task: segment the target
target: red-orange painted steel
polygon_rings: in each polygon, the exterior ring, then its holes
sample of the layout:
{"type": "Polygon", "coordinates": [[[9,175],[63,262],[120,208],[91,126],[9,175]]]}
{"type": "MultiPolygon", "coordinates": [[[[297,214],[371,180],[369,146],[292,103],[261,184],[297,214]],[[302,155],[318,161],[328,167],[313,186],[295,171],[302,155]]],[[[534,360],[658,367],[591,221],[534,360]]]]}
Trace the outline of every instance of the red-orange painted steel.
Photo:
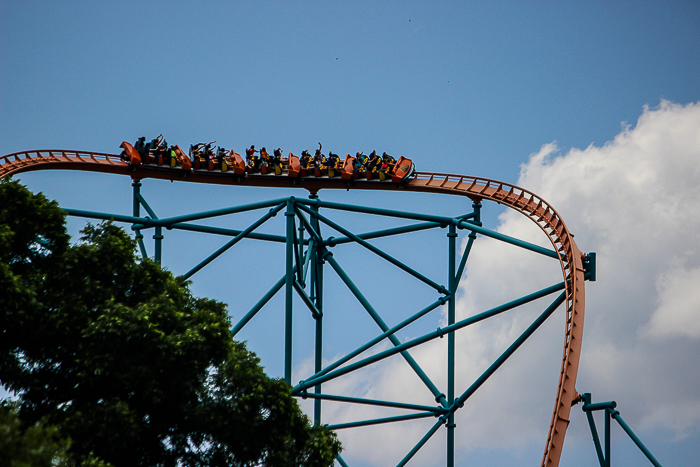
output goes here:
{"type": "Polygon", "coordinates": [[[575,385],[581,349],[585,303],[584,274],[582,255],[560,216],[548,203],[534,193],[507,183],[478,177],[436,173],[416,172],[414,177],[403,185],[375,180],[355,180],[348,186],[344,180],[323,178],[297,178],[251,175],[242,178],[226,173],[186,170],[155,166],[130,166],[117,155],[67,150],[40,150],[15,153],[0,157],[0,178],[27,171],[47,169],[60,169],[90,171],[127,175],[137,179],[154,178],[202,183],[278,187],[294,185],[315,193],[321,189],[341,189],[400,190],[437,193],[466,196],[475,201],[486,199],[494,201],[514,209],[527,216],[540,227],[548,237],[557,252],[566,284],[566,321],[565,338],[560,375],[553,413],[541,467],[556,467],[559,463],[573,401],[578,399],[575,385]]]}

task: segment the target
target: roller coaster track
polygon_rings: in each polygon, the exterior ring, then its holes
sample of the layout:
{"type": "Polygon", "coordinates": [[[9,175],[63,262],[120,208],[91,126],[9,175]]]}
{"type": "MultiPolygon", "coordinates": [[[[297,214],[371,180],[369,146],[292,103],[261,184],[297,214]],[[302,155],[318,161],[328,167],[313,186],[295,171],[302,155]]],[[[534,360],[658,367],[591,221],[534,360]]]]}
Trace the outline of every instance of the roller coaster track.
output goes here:
{"type": "MultiPolygon", "coordinates": [[[[565,341],[556,399],[541,467],[557,466],[560,459],[571,407],[578,399],[575,385],[581,349],[585,303],[584,272],[582,255],[559,214],[545,201],[533,193],[513,185],[483,178],[450,174],[416,172],[413,178],[401,187],[389,182],[357,180],[349,187],[354,189],[397,190],[438,193],[466,196],[476,202],[486,199],[505,205],[527,216],[540,227],[549,238],[557,253],[565,280],[566,288],[566,322],[565,341]]],[[[188,172],[172,168],[153,166],[129,166],[116,155],[101,153],[61,150],[37,150],[14,153],[0,157],[0,179],[22,172],[47,169],[60,170],[77,170],[128,175],[135,179],[152,178],[203,183],[279,187],[289,187],[292,180],[285,176],[251,175],[237,181],[231,174],[202,171],[188,172]]],[[[347,188],[340,180],[324,178],[305,178],[296,180],[296,186],[306,189],[314,193],[323,188],[347,188]]]]}

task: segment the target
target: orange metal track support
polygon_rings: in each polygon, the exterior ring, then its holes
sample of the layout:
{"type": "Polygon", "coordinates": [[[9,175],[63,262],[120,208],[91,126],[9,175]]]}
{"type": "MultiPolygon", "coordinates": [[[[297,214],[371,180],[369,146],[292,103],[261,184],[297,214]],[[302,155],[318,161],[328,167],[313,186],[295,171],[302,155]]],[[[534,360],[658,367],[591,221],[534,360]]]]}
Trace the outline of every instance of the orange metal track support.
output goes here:
{"type": "Polygon", "coordinates": [[[151,166],[129,166],[116,155],[90,152],[62,150],[39,150],[15,153],[0,157],[0,178],[27,171],[50,169],[93,171],[126,175],[136,179],[153,178],[203,183],[277,187],[297,186],[315,193],[322,188],[333,189],[346,189],[398,190],[439,193],[466,196],[474,201],[491,200],[514,209],[527,216],[541,228],[548,237],[557,252],[566,284],[566,319],[565,340],[559,381],[553,413],[541,467],[556,467],[559,463],[572,404],[578,397],[575,385],[581,350],[585,302],[584,275],[582,255],[560,216],[548,203],[533,193],[513,185],[498,181],[477,177],[438,173],[416,172],[414,177],[402,186],[387,182],[357,180],[348,186],[342,179],[315,178],[291,179],[285,176],[249,175],[243,178],[236,178],[233,174],[202,171],[195,172],[165,167],[151,166]]]}

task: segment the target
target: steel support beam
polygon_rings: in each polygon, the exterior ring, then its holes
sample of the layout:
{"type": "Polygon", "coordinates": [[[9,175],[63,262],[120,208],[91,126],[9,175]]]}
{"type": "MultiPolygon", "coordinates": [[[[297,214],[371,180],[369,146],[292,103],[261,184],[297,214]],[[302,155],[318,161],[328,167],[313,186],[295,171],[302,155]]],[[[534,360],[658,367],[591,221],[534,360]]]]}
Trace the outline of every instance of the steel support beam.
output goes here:
{"type": "Polygon", "coordinates": [[[635,444],[655,467],[662,467],[659,462],[625,422],[616,408],[617,405],[615,401],[591,403],[591,393],[585,393],[580,396],[583,403],[582,409],[586,414],[593,439],[599,463],[601,467],[611,467],[611,444],[610,440],[611,436],[611,418],[616,420],[621,427],[635,444]],[[591,412],[604,410],[604,424],[605,428],[604,437],[604,446],[602,449],[595,421],[591,412]]]}
{"type": "Polygon", "coordinates": [[[235,337],[236,335],[269,301],[286,283],[286,274],[272,286],[268,291],[253,307],[232,329],[231,332],[232,337],[235,337]]]}
{"type": "MultiPolygon", "coordinates": [[[[283,202],[275,207],[239,234],[186,273],[183,277],[187,279],[203,268],[205,266],[218,257],[245,237],[277,214],[285,205],[283,202]]],[[[161,228],[159,225],[155,227],[157,231],[161,228]]]]}
{"type": "MultiPolygon", "coordinates": [[[[138,179],[132,179],[133,195],[133,203],[132,212],[134,218],[140,218],[140,204],[139,202],[141,183],[138,179]]],[[[139,247],[142,258],[145,259],[148,257],[144,242],[143,241],[143,235],[139,229],[134,229],[135,235],[135,239],[139,247]]],[[[136,224],[132,223],[132,227],[136,224]]]]}
{"type": "Polygon", "coordinates": [[[286,200],[286,210],[285,214],[286,218],[286,272],[285,315],[285,358],[284,371],[286,383],[291,386],[292,382],[292,350],[293,328],[293,289],[294,267],[294,231],[295,227],[294,216],[294,199],[293,197],[286,200]]]}
{"type": "Polygon", "coordinates": [[[324,369],[311,376],[310,379],[312,379],[325,374],[335,369],[359,355],[383,340],[424,316],[433,310],[446,303],[446,299],[444,297],[440,297],[439,299],[405,320],[364,344],[355,350],[340,358],[336,361],[330,364],[324,369]]]}
{"type": "Polygon", "coordinates": [[[385,417],[374,419],[340,424],[328,425],[328,428],[332,430],[336,430],[366,426],[390,423],[432,417],[436,415],[432,412],[420,412],[421,413],[390,417],[385,417]]]}
{"type": "Polygon", "coordinates": [[[296,395],[317,384],[323,383],[374,363],[437,338],[441,338],[445,335],[481,321],[564,289],[564,283],[554,285],[478,314],[432,332],[366,358],[318,377],[306,379],[295,386],[292,393],[296,395]]]}
{"type": "MultiPolygon", "coordinates": [[[[455,224],[450,224],[448,234],[448,276],[450,296],[448,304],[448,325],[453,325],[455,322],[455,305],[456,285],[457,283],[455,275],[456,240],[457,236],[455,224]]],[[[448,406],[454,405],[455,389],[455,333],[449,333],[447,337],[448,338],[447,373],[447,396],[448,406]]],[[[454,411],[451,411],[448,416],[447,426],[447,467],[454,467],[454,459],[455,447],[454,443],[455,429],[454,411]]]]}
{"type": "MultiPolygon", "coordinates": [[[[439,293],[447,294],[448,292],[444,286],[439,284],[420,273],[389,255],[378,248],[372,245],[338,224],[323,216],[318,215],[319,218],[323,223],[340,232],[367,249],[379,256],[423,282],[437,290],[439,293]]],[[[300,209],[307,210],[308,208],[300,205],[300,209]]]]}
{"type": "MultiPolygon", "coordinates": [[[[324,257],[329,263],[344,283],[366,310],[382,331],[386,332],[389,328],[369,302],[329,252],[324,257]]],[[[405,350],[400,352],[401,354],[414,371],[424,383],[434,396],[436,401],[447,406],[447,401],[445,397],[420,367],[410,354],[405,350]]],[[[391,334],[388,337],[394,346],[399,347],[401,343],[395,335],[391,334]]]]}
{"type": "Polygon", "coordinates": [[[404,458],[400,462],[396,467],[402,467],[407,464],[410,460],[427,442],[437,431],[442,425],[446,423],[446,420],[444,416],[440,416],[438,420],[424,436],[404,458]]]}
{"type": "MultiPolygon", "coordinates": [[[[316,242],[309,244],[313,249],[311,253],[312,271],[312,295],[314,295],[315,305],[319,313],[315,317],[315,328],[314,371],[317,372],[321,370],[323,365],[323,264],[324,266],[323,254],[325,251],[325,247],[321,245],[320,252],[316,242]]],[[[321,426],[322,401],[320,397],[322,393],[322,389],[321,385],[317,385],[314,389],[314,395],[318,397],[314,402],[314,425],[321,426]]],[[[314,232],[320,235],[320,226],[318,220],[318,207],[312,207],[311,226],[314,232]]],[[[303,218],[304,214],[299,214],[303,218]]]]}
{"type": "Polygon", "coordinates": [[[473,384],[457,399],[454,402],[450,408],[454,411],[463,406],[467,399],[498,369],[539,327],[566,299],[566,293],[562,292],[536,319],[487,369],[473,384]]]}
{"type": "Polygon", "coordinates": [[[310,393],[304,393],[300,396],[303,398],[310,398],[352,403],[364,405],[369,405],[402,409],[422,411],[432,411],[436,416],[444,414],[448,412],[448,410],[440,406],[433,407],[421,405],[403,403],[370,399],[366,399],[344,396],[310,393]]]}

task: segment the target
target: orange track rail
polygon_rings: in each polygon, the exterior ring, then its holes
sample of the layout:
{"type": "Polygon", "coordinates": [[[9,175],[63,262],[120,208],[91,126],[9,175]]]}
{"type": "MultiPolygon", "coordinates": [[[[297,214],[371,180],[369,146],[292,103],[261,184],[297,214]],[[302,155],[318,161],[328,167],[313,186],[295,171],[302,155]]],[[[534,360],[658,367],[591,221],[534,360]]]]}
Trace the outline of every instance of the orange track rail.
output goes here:
{"type": "MultiPolygon", "coordinates": [[[[512,208],[527,216],[540,227],[549,238],[558,254],[566,285],[566,321],[565,342],[559,381],[554,409],[542,462],[543,467],[558,466],[569,421],[571,406],[578,397],[575,385],[581,349],[585,302],[584,275],[582,256],[559,214],[545,201],[533,193],[513,185],[497,181],[477,177],[421,172],[416,172],[415,177],[401,187],[387,182],[356,180],[351,187],[357,189],[398,190],[439,193],[466,196],[474,201],[491,200],[512,208]]],[[[101,153],[61,150],[39,150],[15,153],[0,157],[0,178],[27,171],[48,169],[92,171],[128,175],[135,179],[152,178],[204,183],[258,186],[287,187],[293,184],[287,176],[249,175],[239,181],[231,173],[187,172],[177,169],[154,166],[142,166],[130,167],[116,155],[101,153]]],[[[296,186],[306,189],[314,193],[323,188],[347,188],[339,179],[315,178],[305,178],[297,181],[296,186]]]]}

